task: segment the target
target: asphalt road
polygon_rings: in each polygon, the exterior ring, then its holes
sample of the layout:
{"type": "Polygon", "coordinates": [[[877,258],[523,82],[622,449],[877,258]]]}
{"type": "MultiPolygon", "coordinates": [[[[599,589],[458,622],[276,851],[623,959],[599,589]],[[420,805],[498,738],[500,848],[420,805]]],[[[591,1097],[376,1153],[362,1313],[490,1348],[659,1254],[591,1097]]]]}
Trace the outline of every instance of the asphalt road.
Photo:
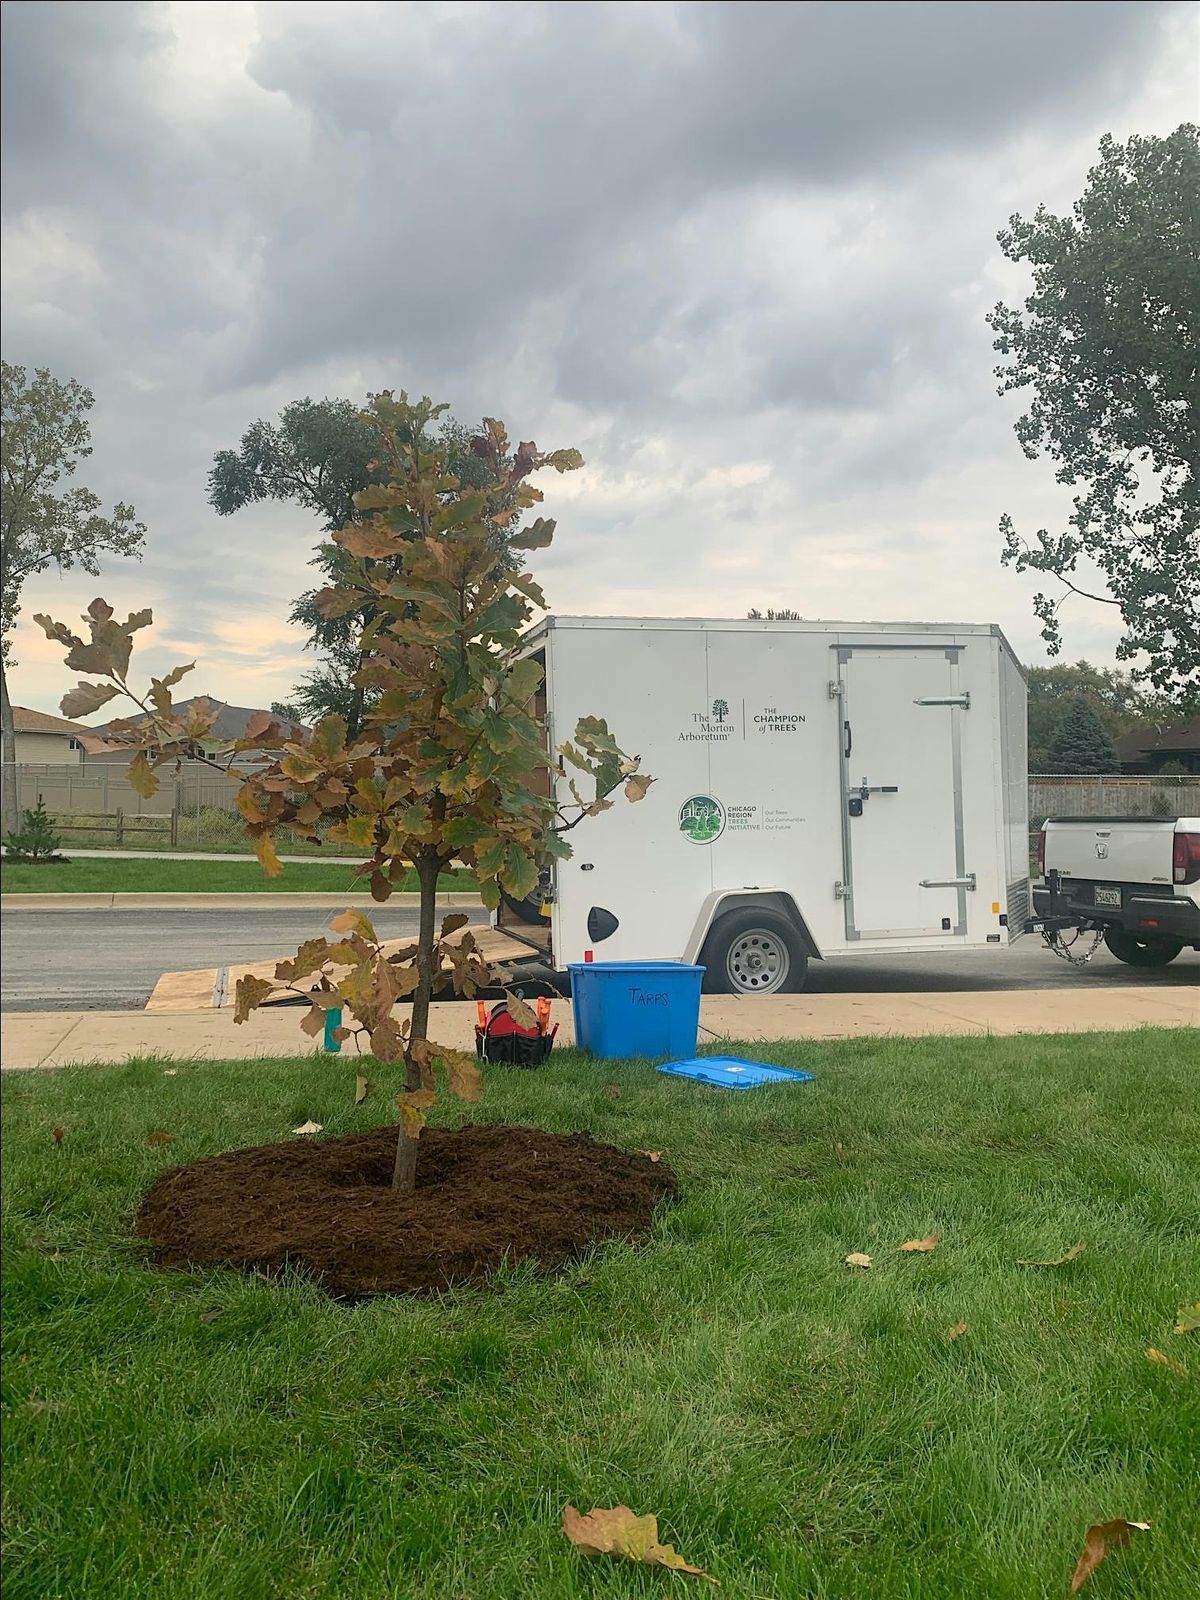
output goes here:
{"type": "MultiPolygon", "coordinates": [[[[282,957],[324,928],[324,912],[272,908],[263,910],[163,911],[82,910],[5,912],[0,920],[3,944],[0,1010],[140,1009],[162,973],[282,957]]],[[[809,993],[870,993],[1039,988],[1127,984],[1200,985],[1200,954],[1185,951],[1168,968],[1152,971],[1124,966],[1102,947],[1087,968],[1077,969],[1050,953],[1035,936],[1026,936],[1013,948],[943,954],[844,957],[811,964],[809,993]]],[[[388,938],[415,932],[416,911],[378,909],[373,915],[378,930],[388,938]]]]}

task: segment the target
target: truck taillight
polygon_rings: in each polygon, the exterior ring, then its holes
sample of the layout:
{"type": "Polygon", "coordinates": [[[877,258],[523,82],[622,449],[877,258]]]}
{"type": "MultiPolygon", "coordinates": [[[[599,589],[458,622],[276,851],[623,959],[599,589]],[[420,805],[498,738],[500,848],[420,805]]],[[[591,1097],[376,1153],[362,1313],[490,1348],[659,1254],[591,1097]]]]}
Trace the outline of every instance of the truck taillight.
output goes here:
{"type": "Polygon", "coordinates": [[[1039,831],[1037,851],[1037,873],[1040,878],[1044,878],[1045,874],[1046,848],[1046,831],[1044,827],[1039,831]]]}
{"type": "Polygon", "coordinates": [[[1189,884],[1200,880],[1200,833],[1176,833],[1174,837],[1173,856],[1173,871],[1174,883],[1182,885],[1189,884]]]}

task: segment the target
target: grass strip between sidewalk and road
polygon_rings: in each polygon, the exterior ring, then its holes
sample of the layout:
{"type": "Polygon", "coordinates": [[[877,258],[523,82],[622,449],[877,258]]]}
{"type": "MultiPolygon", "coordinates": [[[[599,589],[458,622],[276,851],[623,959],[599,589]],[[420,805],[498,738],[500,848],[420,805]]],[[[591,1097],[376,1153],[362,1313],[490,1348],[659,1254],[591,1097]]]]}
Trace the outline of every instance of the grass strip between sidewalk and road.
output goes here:
{"type": "MultiPolygon", "coordinates": [[[[0,886],[4,894],[117,892],[122,893],[370,893],[367,879],[356,876],[355,867],[303,862],[286,862],[279,877],[267,878],[256,861],[196,861],[161,859],[144,860],[83,858],[58,864],[37,865],[5,862],[0,869],[0,886]]],[[[442,889],[470,891],[475,879],[465,870],[442,873],[438,883],[442,889]]],[[[396,892],[414,892],[418,886],[415,873],[409,870],[404,881],[395,885],[396,892]]]]}
{"type": "Polygon", "coordinates": [[[354,1058],[131,1065],[12,1075],[3,1083],[6,1559],[7,1600],[103,1596],[105,1600],[404,1596],[406,1600],[637,1600],[685,1593],[679,1577],[579,1556],[558,1531],[562,1506],[632,1506],[736,1600],[1039,1600],[1065,1594],[1089,1524],[1120,1517],[1154,1524],[1088,1583],[1098,1597],[1170,1597],[1192,1592],[1200,1560],[1200,1334],[1173,1334],[1179,1304],[1200,1299],[1200,1119],[1194,1031],[761,1045],[738,1051],[814,1071],[815,1082],[736,1094],[658,1075],[647,1062],[604,1063],[561,1051],[540,1072],[491,1067],[480,1106],[442,1101],[434,1119],[527,1123],[664,1153],[683,1190],[643,1246],[611,1245],[548,1279],[522,1265],[481,1288],[344,1307],[300,1279],[274,1283],[230,1270],[162,1275],[144,1268],[128,1230],[140,1196],[162,1168],[234,1147],[278,1140],[311,1117],[331,1135],[389,1120],[398,1070],[370,1065],[375,1091],[356,1108],[354,1058]],[[906,1254],[901,1244],[937,1233],[935,1250],[906,1254]],[[156,1129],[175,1136],[164,1150],[144,1144],[156,1129]],[[844,1264],[853,1251],[872,1256],[869,1271],[844,1264]]]}

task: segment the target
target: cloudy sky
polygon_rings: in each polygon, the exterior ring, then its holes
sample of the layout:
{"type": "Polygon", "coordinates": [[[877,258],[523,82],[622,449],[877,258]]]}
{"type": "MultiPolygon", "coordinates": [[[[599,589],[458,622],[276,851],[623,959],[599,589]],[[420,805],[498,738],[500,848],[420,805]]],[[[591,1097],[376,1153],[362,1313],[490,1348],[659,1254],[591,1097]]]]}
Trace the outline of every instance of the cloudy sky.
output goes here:
{"type": "MultiPolygon", "coordinates": [[[[121,607],[154,606],[148,669],[196,655],[195,688],[250,706],[282,696],[303,666],[302,638],[284,621],[317,531],[304,512],[274,505],[220,520],[204,498],[211,455],[293,398],[403,388],[450,401],[459,417],[503,416],[516,436],[583,448],[587,469],[545,485],[560,539],[538,568],[560,612],[739,616],[751,605],[791,605],[809,617],[1000,621],[1028,663],[1044,659],[1029,600],[1035,584],[999,567],[996,522],[1006,508],[1027,528],[1060,518],[1063,499],[1046,464],[1025,463],[1010,429],[1017,408],[995,397],[986,310],[1023,292],[1021,272],[1001,259],[994,234],[1014,210],[1070,207],[1103,134],[1164,133],[1197,115],[1200,7],[1158,3],[922,4],[242,4],[7,3],[4,7],[3,343],[5,359],[78,377],[95,391],[94,456],[79,477],[109,499],[130,499],[150,528],[144,563],[30,583],[18,634],[13,699],[50,709],[68,685],[56,652],[27,619],[39,608],[70,618],[98,591],[121,607]]],[[[1067,655],[1111,661],[1115,630],[1105,610],[1076,600],[1067,612],[1067,655]]]]}

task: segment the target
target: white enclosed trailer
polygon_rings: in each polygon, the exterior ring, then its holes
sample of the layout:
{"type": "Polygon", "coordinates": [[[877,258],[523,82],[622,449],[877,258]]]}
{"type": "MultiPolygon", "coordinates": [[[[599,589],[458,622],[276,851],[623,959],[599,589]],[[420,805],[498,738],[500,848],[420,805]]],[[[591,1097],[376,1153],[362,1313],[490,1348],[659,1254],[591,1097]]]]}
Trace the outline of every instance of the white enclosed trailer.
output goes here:
{"type": "MultiPolygon", "coordinates": [[[[997,626],[548,617],[529,632],[528,650],[544,663],[547,724],[552,747],[569,738],[580,715],[604,716],[618,740],[656,780],[644,801],[586,819],[571,833],[575,856],[557,865],[541,919],[538,906],[503,907],[500,921],[542,947],[558,969],[582,960],[697,960],[708,967],[708,987],[743,993],[779,992],[801,988],[810,958],[1005,946],[1023,932],[1029,911],[1025,681],[1015,656],[997,626]]],[[[560,798],[571,803],[563,774],[560,798]]]]}

